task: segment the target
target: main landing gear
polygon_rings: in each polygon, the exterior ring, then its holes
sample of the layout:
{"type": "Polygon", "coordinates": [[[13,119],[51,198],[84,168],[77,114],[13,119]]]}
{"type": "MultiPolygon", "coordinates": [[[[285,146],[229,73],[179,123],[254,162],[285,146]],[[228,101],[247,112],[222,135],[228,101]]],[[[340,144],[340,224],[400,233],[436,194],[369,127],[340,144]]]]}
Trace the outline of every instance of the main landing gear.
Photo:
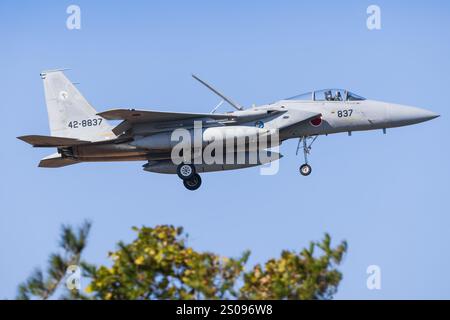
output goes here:
{"type": "Polygon", "coordinates": [[[308,155],[309,155],[311,151],[312,145],[315,141],[317,139],[318,135],[314,136],[308,136],[300,137],[299,140],[297,148],[296,155],[298,155],[299,150],[301,147],[301,143],[303,143],[302,147],[304,155],[305,163],[300,166],[299,171],[301,175],[306,176],[310,175],[312,171],[311,167],[308,163],[308,155]],[[310,141],[310,143],[307,142],[310,141]]]}
{"type": "Polygon", "coordinates": [[[177,174],[183,181],[184,186],[189,190],[197,190],[201,185],[201,179],[200,175],[196,173],[195,166],[191,164],[189,164],[181,163],[177,168],[177,174]]]}

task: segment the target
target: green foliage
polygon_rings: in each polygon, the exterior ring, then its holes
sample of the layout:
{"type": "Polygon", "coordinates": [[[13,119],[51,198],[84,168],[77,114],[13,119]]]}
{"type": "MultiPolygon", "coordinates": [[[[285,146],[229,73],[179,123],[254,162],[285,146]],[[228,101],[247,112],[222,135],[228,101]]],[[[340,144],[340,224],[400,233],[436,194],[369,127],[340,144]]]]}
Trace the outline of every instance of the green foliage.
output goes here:
{"type": "Polygon", "coordinates": [[[263,265],[258,264],[246,271],[246,265],[251,252],[247,251],[237,258],[227,258],[208,252],[198,252],[187,245],[188,238],[181,227],[176,228],[172,226],[164,225],[153,227],[132,228],[137,234],[137,238],[129,244],[120,242],[116,251],[108,253],[112,261],[110,266],[96,266],[80,261],[80,255],[86,244],[86,240],[90,225],[85,226],[76,233],[70,228],[64,227],[60,245],[67,253],[64,260],[61,255],[52,255],[46,281],[41,271],[37,271],[18,289],[22,298],[36,297],[47,298],[54,293],[54,289],[64,276],[68,263],[79,262],[83,267],[84,275],[92,280],[86,289],[86,295],[71,293],[70,298],[93,299],[331,299],[336,292],[343,275],[335,268],[341,263],[348,246],[345,241],[334,248],[331,247],[331,238],[327,233],[321,242],[312,242],[308,249],[304,249],[298,253],[293,251],[283,251],[279,259],[271,259],[263,265]]]}
{"type": "Polygon", "coordinates": [[[341,263],[343,256],[347,249],[347,245],[345,241],[335,248],[331,248],[331,238],[327,233],[323,241],[317,243],[311,242],[309,249],[304,249],[298,254],[294,252],[287,251],[283,251],[279,259],[271,259],[265,263],[264,268],[258,263],[251,271],[244,274],[244,284],[240,291],[242,299],[331,299],[336,292],[339,284],[342,278],[342,274],[332,267],[341,263]],[[314,253],[317,246],[324,254],[315,258],[314,253]]]}
{"type": "Polygon", "coordinates": [[[229,298],[246,299],[330,299],[336,291],[342,276],[334,267],[340,264],[348,246],[344,241],[333,250],[329,234],[321,243],[311,243],[310,248],[299,253],[283,251],[279,259],[272,259],[265,263],[264,267],[258,264],[251,271],[244,271],[250,252],[245,252],[237,259],[223,257],[207,252],[200,253],[187,246],[183,230],[172,226],[158,226],[154,228],[133,228],[138,234],[137,239],[128,245],[120,243],[117,251],[110,253],[113,263],[111,267],[100,266],[90,275],[92,279],[88,289],[94,298],[103,299],[225,299],[229,298]],[[322,256],[314,257],[314,251],[318,247],[322,252],[322,256]]]}
{"type": "MultiPolygon", "coordinates": [[[[32,299],[47,299],[52,297],[58,289],[65,276],[67,268],[71,265],[77,265],[81,264],[80,257],[86,245],[87,239],[91,226],[91,222],[85,221],[76,231],[70,226],[62,225],[60,245],[63,253],[55,253],[51,254],[48,263],[47,274],[46,278],[41,269],[36,269],[28,279],[24,283],[19,286],[17,299],[25,300],[32,299]]],[[[68,291],[62,298],[79,298],[78,291],[68,291]]]]}
{"type": "Polygon", "coordinates": [[[119,250],[110,253],[113,263],[112,267],[101,266],[91,274],[92,281],[86,291],[93,293],[94,297],[104,299],[206,299],[227,298],[236,296],[235,287],[235,282],[241,272],[249,254],[245,253],[238,259],[232,259],[222,258],[212,253],[199,253],[186,245],[186,238],[183,234],[183,229],[170,226],[158,226],[154,228],[144,227],[140,229],[134,228],[138,233],[137,239],[128,245],[119,242],[119,250]]]}

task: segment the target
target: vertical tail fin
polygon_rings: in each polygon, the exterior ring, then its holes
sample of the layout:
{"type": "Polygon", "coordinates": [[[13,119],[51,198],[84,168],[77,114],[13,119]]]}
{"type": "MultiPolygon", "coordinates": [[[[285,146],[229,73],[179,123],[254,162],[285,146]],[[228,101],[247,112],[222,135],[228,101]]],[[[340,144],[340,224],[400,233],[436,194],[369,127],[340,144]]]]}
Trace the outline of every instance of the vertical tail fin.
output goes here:
{"type": "Polygon", "coordinates": [[[49,120],[50,130],[52,136],[73,138],[90,141],[97,141],[114,138],[115,136],[112,131],[112,127],[108,124],[106,120],[96,114],[98,113],[81,94],[71,81],[66,77],[62,71],[48,71],[40,73],[44,83],[45,95],[49,120]]]}

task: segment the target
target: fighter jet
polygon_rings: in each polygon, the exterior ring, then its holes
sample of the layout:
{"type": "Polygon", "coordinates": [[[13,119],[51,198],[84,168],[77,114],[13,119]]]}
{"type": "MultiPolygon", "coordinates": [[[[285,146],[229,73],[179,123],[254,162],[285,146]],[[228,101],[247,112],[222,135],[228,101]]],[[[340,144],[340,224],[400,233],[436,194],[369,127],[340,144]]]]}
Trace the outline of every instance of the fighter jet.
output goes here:
{"type": "Polygon", "coordinates": [[[382,130],[385,134],[387,128],[400,127],[419,123],[433,119],[440,115],[430,111],[414,107],[366,99],[345,89],[329,89],[313,91],[274,102],[245,109],[239,104],[221,93],[209,84],[194,75],[193,77],[221,98],[221,102],[209,113],[187,113],[143,110],[134,108],[126,108],[114,109],[98,113],[81,94],[75,85],[67,78],[62,70],[53,70],[40,73],[43,81],[51,135],[25,135],[17,138],[37,147],[57,148],[57,152],[42,159],[38,167],[57,168],[84,162],[121,161],[145,161],[144,171],[178,175],[187,189],[196,191],[201,185],[200,173],[245,168],[277,161],[282,157],[279,153],[270,151],[270,147],[278,145],[288,139],[298,139],[297,153],[302,149],[305,161],[299,168],[300,175],[307,176],[313,171],[307,159],[318,136],[346,132],[350,135],[353,131],[382,130]],[[191,160],[199,158],[198,153],[204,151],[214,142],[222,142],[231,135],[238,144],[230,150],[224,151],[227,155],[231,154],[234,161],[211,163],[191,160]],[[198,143],[186,151],[185,143],[180,153],[181,161],[174,162],[173,150],[184,139],[173,140],[173,133],[178,130],[187,131],[188,138],[197,135],[198,143]],[[251,144],[255,137],[274,136],[275,132],[278,140],[270,145],[251,144]],[[235,108],[232,112],[216,113],[217,108],[224,102],[235,108]],[[256,161],[236,162],[237,157],[241,155],[247,160],[256,153],[256,161]],[[259,152],[263,148],[269,153],[270,157],[260,157],[259,152]],[[114,126],[108,121],[121,121],[114,126]],[[239,140],[239,135],[245,135],[245,139],[239,140]],[[239,147],[239,141],[243,144],[244,148],[239,147]]]}

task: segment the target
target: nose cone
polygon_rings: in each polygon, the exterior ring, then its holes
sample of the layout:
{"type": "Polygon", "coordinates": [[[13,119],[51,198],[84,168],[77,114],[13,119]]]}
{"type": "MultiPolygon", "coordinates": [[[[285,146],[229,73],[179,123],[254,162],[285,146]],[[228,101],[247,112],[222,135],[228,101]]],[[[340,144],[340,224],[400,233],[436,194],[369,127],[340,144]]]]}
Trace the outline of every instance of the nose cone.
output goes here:
{"type": "Polygon", "coordinates": [[[388,107],[387,115],[388,121],[393,126],[401,126],[415,124],[427,121],[439,117],[439,115],[433,112],[428,110],[415,107],[399,105],[392,105],[388,107]]]}

